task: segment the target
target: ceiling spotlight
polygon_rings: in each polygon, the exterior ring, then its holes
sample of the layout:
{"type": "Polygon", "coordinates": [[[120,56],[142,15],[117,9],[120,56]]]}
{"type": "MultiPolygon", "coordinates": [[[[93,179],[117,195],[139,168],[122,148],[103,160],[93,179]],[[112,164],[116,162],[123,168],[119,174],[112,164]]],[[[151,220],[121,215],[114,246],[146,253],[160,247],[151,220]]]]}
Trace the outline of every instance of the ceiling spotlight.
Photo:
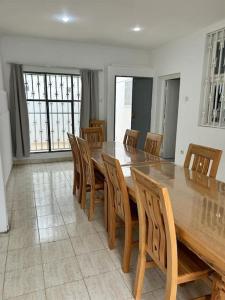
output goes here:
{"type": "Polygon", "coordinates": [[[132,30],[132,31],[137,32],[139,32],[143,30],[143,28],[141,28],[141,27],[137,25],[138,26],[133,27],[132,30]]]}
{"type": "Polygon", "coordinates": [[[59,22],[67,24],[67,23],[71,23],[75,21],[76,20],[78,19],[73,16],[65,14],[58,14],[60,15],[56,15],[52,17],[59,22]]]}
{"type": "Polygon", "coordinates": [[[68,23],[70,20],[71,19],[67,16],[63,16],[62,19],[62,20],[64,23],[68,23]]]}

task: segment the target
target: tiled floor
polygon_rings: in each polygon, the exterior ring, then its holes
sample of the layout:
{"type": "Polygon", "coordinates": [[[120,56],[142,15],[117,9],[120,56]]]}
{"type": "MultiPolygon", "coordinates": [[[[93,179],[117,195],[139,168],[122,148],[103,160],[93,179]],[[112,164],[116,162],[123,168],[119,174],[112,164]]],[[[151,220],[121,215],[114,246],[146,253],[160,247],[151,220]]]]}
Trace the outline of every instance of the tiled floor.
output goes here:
{"type": "MultiPolygon", "coordinates": [[[[76,200],[72,195],[72,184],[73,166],[71,161],[62,163],[40,164],[14,167],[7,189],[7,204],[10,217],[11,231],[7,234],[0,234],[0,300],[5,299],[29,300],[60,299],[70,300],[75,299],[79,300],[86,299],[106,300],[117,299],[132,299],[132,289],[135,272],[137,249],[133,252],[131,272],[125,275],[121,269],[122,237],[123,233],[120,231],[116,249],[109,251],[107,243],[107,238],[103,224],[103,209],[98,207],[94,221],[88,222],[86,213],[81,210],[76,200]]],[[[165,280],[164,276],[157,270],[147,270],[143,291],[143,300],[163,299],[165,280]]],[[[177,299],[190,299],[201,294],[206,287],[203,283],[180,286],[177,299]]]]}

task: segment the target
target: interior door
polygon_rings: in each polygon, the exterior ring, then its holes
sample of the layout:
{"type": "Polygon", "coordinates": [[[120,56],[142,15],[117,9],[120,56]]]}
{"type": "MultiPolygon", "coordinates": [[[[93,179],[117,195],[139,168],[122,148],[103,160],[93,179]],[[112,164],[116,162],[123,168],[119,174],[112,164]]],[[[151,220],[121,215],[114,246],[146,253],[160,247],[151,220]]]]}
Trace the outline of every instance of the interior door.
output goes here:
{"type": "Polygon", "coordinates": [[[140,131],[140,135],[139,139],[138,148],[143,149],[147,132],[150,130],[151,117],[152,95],[153,78],[148,78],[134,77],[133,80],[132,104],[132,109],[131,128],[140,131]]]}
{"type": "Polygon", "coordinates": [[[165,102],[164,114],[163,135],[163,158],[172,159],[176,158],[175,157],[176,138],[177,126],[177,119],[178,113],[179,97],[180,79],[172,79],[166,81],[165,102]]]}

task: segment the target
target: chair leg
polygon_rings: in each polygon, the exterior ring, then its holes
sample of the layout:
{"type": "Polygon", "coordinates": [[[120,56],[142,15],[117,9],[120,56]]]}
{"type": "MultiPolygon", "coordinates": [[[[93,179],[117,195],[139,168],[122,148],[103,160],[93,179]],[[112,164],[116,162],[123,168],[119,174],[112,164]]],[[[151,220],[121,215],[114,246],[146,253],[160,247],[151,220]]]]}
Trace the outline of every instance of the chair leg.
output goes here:
{"type": "Polygon", "coordinates": [[[92,221],[94,215],[95,205],[95,191],[92,187],[91,189],[90,198],[90,204],[88,216],[88,220],[91,221],[92,221]]]}
{"type": "Polygon", "coordinates": [[[168,274],[167,274],[166,278],[167,278],[166,282],[166,286],[165,299],[167,300],[171,300],[176,299],[177,289],[177,278],[173,278],[173,277],[170,273],[168,274]]]}
{"type": "Polygon", "coordinates": [[[123,258],[122,269],[125,273],[129,272],[131,256],[132,246],[132,225],[130,224],[125,224],[125,238],[124,249],[123,258]]]}
{"type": "Polygon", "coordinates": [[[139,252],[138,259],[136,274],[134,286],[134,295],[136,300],[140,300],[141,298],[142,291],[144,279],[145,270],[146,266],[146,256],[144,252],[139,252]]]}
{"type": "Polygon", "coordinates": [[[81,196],[81,208],[84,209],[85,209],[86,205],[86,184],[85,182],[87,181],[83,180],[82,181],[81,196]]]}
{"type": "Polygon", "coordinates": [[[108,231],[108,203],[107,184],[108,183],[104,182],[104,222],[106,231],[108,231]]]}
{"type": "Polygon", "coordinates": [[[114,249],[115,248],[116,240],[116,216],[114,211],[113,208],[109,208],[108,225],[109,225],[108,232],[108,244],[110,249],[114,249]]]}
{"type": "Polygon", "coordinates": [[[168,281],[170,282],[166,282],[166,290],[165,299],[167,300],[171,300],[176,299],[177,293],[177,283],[175,282],[173,282],[169,279],[168,278],[169,276],[167,275],[167,281],[168,281]]]}
{"type": "Polygon", "coordinates": [[[79,175],[79,185],[77,189],[78,189],[77,194],[78,202],[81,203],[82,197],[82,178],[80,173],[79,175]]]}
{"type": "Polygon", "coordinates": [[[77,181],[77,173],[75,167],[74,169],[73,184],[73,195],[77,194],[76,193],[77,181]]]}

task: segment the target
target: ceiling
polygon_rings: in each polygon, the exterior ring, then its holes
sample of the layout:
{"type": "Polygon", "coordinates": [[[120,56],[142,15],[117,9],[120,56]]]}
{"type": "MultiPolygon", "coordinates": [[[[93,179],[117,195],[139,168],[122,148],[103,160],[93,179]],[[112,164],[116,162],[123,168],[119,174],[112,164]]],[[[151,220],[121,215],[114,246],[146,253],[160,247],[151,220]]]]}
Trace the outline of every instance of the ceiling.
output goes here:
{"type": "Polygon", "coordinates": [[[30,37],[38,37],[86,42],[143,48],[153,48],[172,40],[184,36],[220,20],[225,18],[225,0],[0,0],[0,34],[29,36],[30,37]],[[56,19],[58,15],[66,15],[75,17],[74,22],[63,24],[56,19]],[[131,28],[137,25],[144,28],[139,32],[131,32],[131,28]]]}

